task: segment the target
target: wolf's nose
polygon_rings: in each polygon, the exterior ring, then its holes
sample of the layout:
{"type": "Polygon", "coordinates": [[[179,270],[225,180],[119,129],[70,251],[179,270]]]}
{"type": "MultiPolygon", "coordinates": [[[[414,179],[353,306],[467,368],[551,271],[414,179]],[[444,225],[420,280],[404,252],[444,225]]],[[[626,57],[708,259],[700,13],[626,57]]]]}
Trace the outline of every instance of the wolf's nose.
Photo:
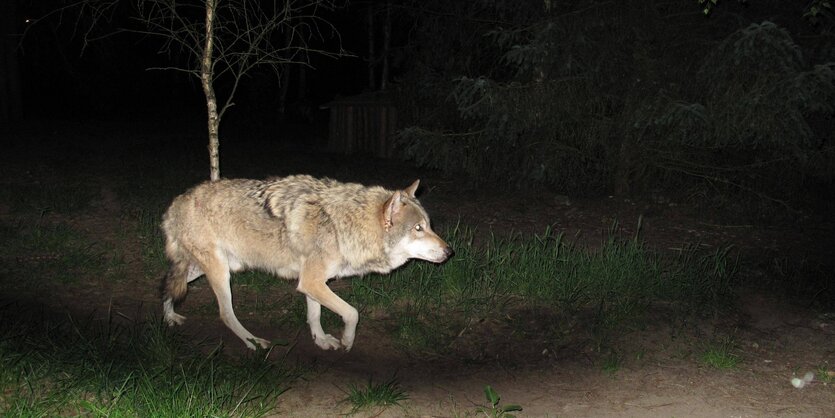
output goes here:
{"type": "Polygon", "coordinates": [[[454,252],[451,247],[447,246],[448,247],[445,247],[443,251],[444,253],[445,258],[449,258],[453,256],[454,254],[454,252]]]}

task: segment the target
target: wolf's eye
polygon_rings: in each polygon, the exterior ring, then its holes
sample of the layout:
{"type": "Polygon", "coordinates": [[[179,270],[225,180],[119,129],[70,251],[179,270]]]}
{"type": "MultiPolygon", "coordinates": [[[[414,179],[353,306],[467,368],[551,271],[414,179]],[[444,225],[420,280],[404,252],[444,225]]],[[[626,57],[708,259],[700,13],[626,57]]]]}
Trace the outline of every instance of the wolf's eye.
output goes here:
{"type": "Polygon", "coordinates": [[[419,232],[423,230],[423,228],[420,224],[416,224],[414,228],[415,230],[419,232]]]}

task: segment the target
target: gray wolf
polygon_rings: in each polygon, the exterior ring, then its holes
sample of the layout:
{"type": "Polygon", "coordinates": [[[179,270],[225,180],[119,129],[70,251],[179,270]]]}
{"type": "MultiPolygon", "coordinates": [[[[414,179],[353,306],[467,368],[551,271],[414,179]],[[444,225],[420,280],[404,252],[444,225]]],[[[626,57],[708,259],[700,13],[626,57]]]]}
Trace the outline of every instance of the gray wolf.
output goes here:
{"type": "Polygon", "coordinates": [[[162,227],[165,237],[165,252],[171,264],[162,284],[163,315],[169,325],[181,324],[185,318],[175,312],[174,305],[186,297],[188,283],[205,275],[217,299],[221,320],[251,349],[269,347],[269,341],[256,337],[243,327],[233,312],[230,273],[250,268],[264,270],[283,278],[298,279],[297,290],[306,296],[307,320],[315,344],[324,350],[342,348],[349,351],[354,343],[358,311],[334,293],[327,285],[329,279],[373,272],[387,273],[414,258],[441,264],[452,255],[452,250],[431,228],[429,217],[415,196],[419,180],[403,190],[394,191],[302,175],[262,180],[236,179],[202,183],[175,198],[163,217],[162,227]],[[344,324],[341,340],[325,333],[320,323],[321,305],[341,316],[344,324]]]}

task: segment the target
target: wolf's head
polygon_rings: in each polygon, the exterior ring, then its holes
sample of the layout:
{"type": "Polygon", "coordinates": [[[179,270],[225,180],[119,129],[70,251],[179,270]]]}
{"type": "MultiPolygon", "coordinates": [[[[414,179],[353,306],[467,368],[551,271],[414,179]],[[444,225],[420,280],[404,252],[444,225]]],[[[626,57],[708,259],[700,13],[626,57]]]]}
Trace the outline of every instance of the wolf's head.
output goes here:
{"type": "Polygon", "coordinates": [[[426,212],[414,196],[419,184],[417,179],[413,184],[403,190],[395,191],[382,207],[381,221],[386,234],[386,240],[389,245],[389,257],[392,264],[396,266],[403,264],[409,259],[420,259],[436,263],[442,263],[454,253],[448,244],[431,229],[430,221],[426,212]]]}

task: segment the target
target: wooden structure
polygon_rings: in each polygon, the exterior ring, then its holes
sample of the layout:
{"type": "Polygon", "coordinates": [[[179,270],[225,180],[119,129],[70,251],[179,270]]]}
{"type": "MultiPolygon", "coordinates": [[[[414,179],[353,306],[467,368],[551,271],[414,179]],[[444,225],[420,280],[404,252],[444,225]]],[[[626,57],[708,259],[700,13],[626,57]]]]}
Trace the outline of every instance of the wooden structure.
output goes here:
{"type": "Polygon", "coordinates": [[[392,155],[392,137],[397,127],[397,113],[393,102],[383,92],[372,92],[356,96],[337,98],[321,107],[330,109],[330,116],[328,146],[328,151],[350,154],[367,154],[386,159],[392,155]]]}

